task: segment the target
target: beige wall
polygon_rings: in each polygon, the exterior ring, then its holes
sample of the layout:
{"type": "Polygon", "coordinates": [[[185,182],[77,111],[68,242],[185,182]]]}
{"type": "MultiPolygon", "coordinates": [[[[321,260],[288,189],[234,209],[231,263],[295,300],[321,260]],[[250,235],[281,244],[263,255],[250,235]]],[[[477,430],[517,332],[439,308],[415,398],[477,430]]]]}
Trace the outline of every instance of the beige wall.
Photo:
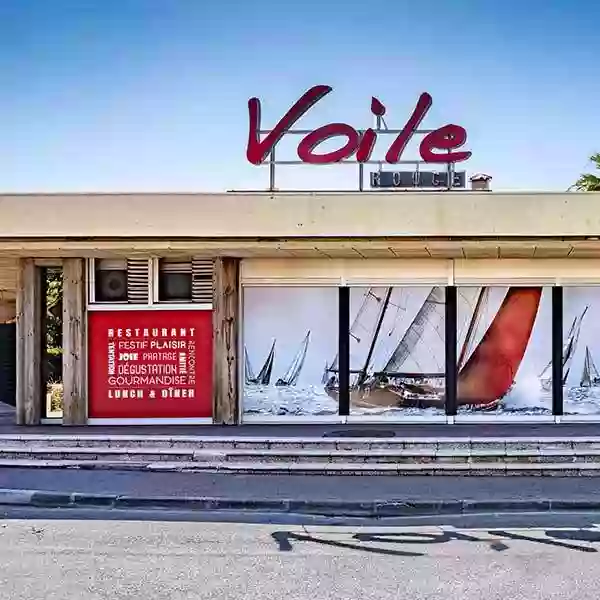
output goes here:
{"type": "Polygon", "coordinates": [[[567,237],[600,235],[600,193],[504,193],[450,192],[446,193],[369,192],[365,193],[307,193],[139,194],[0,195],[0,238],[101,237],[235,238],[246,237],[298,238],[303,237],[501,237],[542,236],[567,237]]]}
{"type": "Polygon", "coordinates": [[[352,286],[371,285],[524,285],[600,285],[600,260],[576,259],[430,259],[365,260],[355,259],[290,259],[248,259],[242,261],[240,277],[243,285],[348,285],[352,286]]]}

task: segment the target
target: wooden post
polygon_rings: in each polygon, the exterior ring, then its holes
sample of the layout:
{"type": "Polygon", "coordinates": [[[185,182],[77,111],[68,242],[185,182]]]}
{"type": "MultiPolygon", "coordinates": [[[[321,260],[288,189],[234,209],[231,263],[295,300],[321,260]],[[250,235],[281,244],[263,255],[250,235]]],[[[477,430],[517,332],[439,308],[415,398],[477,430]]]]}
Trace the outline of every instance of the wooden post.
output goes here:
{"type": "Polygon", "coordinates": [[[63,425],[85,425],[87,421],[86,366],[85,336],[86,326],[84,260],[80,258],[68,258],[63,260],[63,409],[63,425]]]}
{"type": "Polygon", "coordinates": [[[34,259],[21,259],[19,267],[17,293],[17,379],[16,402],[16,420],[19,425],[36,425],[40,423],[42,411],[42,399],[43,395],[41,371],[42,306],[41,289],[41,271],[35,264],[34,259]]]}
{"type": "Polygon", "coordinates": [[[213,316],[213,421],[217,424],[237,424],[239,420],[238,351],[238,333],[240,325],[239,314],[239,258],[218,258],[215,262],[213,316]]]}

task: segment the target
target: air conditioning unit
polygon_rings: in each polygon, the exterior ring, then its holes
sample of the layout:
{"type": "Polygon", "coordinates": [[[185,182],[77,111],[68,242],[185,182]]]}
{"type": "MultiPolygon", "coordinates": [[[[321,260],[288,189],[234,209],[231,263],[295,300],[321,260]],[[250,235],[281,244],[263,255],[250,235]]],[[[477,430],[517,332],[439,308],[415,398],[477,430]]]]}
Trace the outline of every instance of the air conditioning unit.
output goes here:
{"type": "Polygon", "coordinates": [[[94,290],[95,294],[94,298],[95,302],[111,302],[145,304],[149,303],[149,259],[135,259],[107,259],[95,260],[94,276],[95,282],[94,290]]]}

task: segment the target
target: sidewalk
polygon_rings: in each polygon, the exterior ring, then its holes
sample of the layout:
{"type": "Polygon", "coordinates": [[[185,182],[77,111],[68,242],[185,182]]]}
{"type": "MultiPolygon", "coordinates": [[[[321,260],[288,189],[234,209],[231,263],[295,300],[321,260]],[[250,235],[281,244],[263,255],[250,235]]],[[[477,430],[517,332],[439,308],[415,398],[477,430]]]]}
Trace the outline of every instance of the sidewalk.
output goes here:
{"type": "Polygon", "coordinates": [[[333,516],[358,515],[368,517],[447,513],[521,511],[600,510],[600,490],[596,481],[586,478],[412,477],[374,476],[370,477],[252,476],[211,474],[110,472],[90,472],[55,470],[34,470],[0,469],[0,504],[67,507],[96,506],[115,508],[149,508],[177,510],[234,510],[328,515],[333,516]]]}
{"type": "Polygon", "coordinates": [[[471,437],[486,438],[518,437],[537,438],[552,437],[579,438],[600,436],[600,423],[589,423],[467,423],[450,425],[443,423],[403,423],[303,424],[284,423],[270,424],[248,424],[236,426],[204,425],[168,425],[67,427],[46,425],[34,426],[18,426],[14,424],[14,409],[0,402],[0,435],[14,435],[41,434],[49,437],[71,435],[105,436],[112,435],[234,437],[299,438],[310,437],[435,438],[467,438],[471,437]]]}

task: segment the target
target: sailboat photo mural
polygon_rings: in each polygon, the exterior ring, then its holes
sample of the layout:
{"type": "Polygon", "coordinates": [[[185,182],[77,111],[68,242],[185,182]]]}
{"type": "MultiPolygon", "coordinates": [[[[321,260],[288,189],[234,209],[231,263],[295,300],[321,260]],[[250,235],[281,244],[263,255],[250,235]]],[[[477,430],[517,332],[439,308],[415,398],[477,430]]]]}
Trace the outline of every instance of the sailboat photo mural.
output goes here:
{"type": "MultiPolygon", "coordinates": [[[[351,287],[350,292],[350,392],[351,414],[412,415],[445,414],[445,337],[446,291],[443,286],[415,286],[411,287],[351,287]]],[[[300,287],[245,288],[244,302],[244,412],[251,414],[289,415],[337,415],[339,406],[338,313],[338,288],[300,287]]],[[[491,411],[502,413],[541,414],[552,410],[551,394],[545,388],[549,379],[545,368],[551,358],[551,295],[542,287],[467,287],[457,288],[457,401],[461,411],[491,411]]],[[[575,338],[582,322],[578,317],[573,334],[575,338]]],[[[568,367],[570,355],[568,351],[564,358],[568,367]]],[[[595,379],[590,366],[590,382],[595,379]]]]}
{"type": "MultiPolygon", "coordinates": [[[[249,356],[247,348],[244,346],[245,368],[245,379],[246,385],[259,385],[268,386],[271,381],[271,377],[275,356],[275,352],[276,340],[273,340],[270,350],[257,376],[255,376],[249,356]]],[[[292,362],[281,377],[277,379],[275,385],[279,387],[295,385],[301,373],[307,353],[310,339],[310,331],[308,331],[305,336],[298,351],[294,357],[292,362]]]]}
{"type": "MultiPolygon", "coordinates": [[[[352,380],[350,393],[352,406],[370,409],[417,408],[434,408],[443,410],[445,402],[445,344],[444,340],[445,290],[442,286],[430,288],[398,340],[378,367],[375,358],[383,337],[390,337],[396,316],[404,311],[404,295],[416,292],[417,288],[369,288],[364,291],[362,301],[356,312],[350,331],[351,346],[363,346],[362,364],[351,364],[352,380]],[[363,323],[370,313],[372,324],[369,328],[363,323]]],[[[538,312],[543,291],[541,287],[513,287],[507,289],[500,305],[487,324],[483,317],[488,304],[490,287],[470,288],[474,296],[470,313],[464,327],[459,333],[457,399],[458,404],[481,410],[495,409],[512,387],[529,343],[538,312]]],[[[326,388],[331,397],[338,397],[337,356],[327,368],[328,374],[326,388]]]]}
{"type": "Polygon", "coordinates": [[[244,289],[243,301],[244,305],[243,332],[244,370],[243,409],[245,414],[286,416],[327,415],[338,415],[338,405],[325,391],[322,381],[323,365],[338,346],[338,288],[331,286],[278,286],[250,287],[244,289]]]}
{"type": "Polygon", "coordinates": [[[600,356],[600,321],[599,317],[600,303],[600,286],[574,287],[569,286],[563,289],[564,298],[565,330],[563,338],[563,410],[565,415],[600,415],[600,375],[597,362],[600,356]]]}

